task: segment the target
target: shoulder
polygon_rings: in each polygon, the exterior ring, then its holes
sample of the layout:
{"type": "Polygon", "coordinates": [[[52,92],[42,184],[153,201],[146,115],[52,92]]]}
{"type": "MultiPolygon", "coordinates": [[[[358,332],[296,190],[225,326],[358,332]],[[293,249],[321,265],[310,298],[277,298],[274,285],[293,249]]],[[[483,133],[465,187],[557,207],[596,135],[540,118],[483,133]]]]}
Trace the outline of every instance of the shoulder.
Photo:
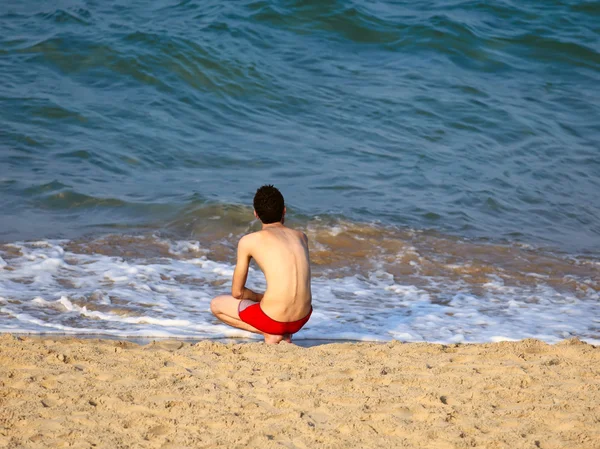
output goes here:
{"type": "Polygon", "coordinates": [[[259,237],[258,232],[256,232],[249,234],[245,235],[239,240],[238,244],[238,248],[241,249],[247,250],[249,251],[254,246],[256,241],[259,237]]]}

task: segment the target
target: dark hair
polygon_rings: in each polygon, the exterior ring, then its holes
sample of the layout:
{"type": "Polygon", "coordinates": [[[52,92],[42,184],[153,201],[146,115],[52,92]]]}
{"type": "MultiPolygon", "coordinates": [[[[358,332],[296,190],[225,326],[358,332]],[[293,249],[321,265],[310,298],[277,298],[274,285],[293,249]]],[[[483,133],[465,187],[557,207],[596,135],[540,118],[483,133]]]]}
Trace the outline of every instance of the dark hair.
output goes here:
{"type": "Polygon", "coordinates": [[[272,185],[262,185],[256,192],[253,202],[254,209],[262,223],[267,224],[274,223],[282,221],[285,206],[283,197],[279,190],[272,185]]]}

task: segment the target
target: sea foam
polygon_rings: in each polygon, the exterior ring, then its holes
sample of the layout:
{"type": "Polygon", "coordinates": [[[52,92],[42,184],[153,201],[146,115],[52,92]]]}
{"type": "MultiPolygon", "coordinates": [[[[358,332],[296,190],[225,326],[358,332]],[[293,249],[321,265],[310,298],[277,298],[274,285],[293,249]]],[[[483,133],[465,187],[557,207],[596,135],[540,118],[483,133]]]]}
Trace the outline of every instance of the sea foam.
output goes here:
{"type": "MultiPolygon", "coordinates": [[[[230,263],[210,259],[206,250],[194,241],[167,241],[170,253],[162,257],[120,257],[68,250],[68,240],[13,244],[19,253],[7,259],[0,271],[0,332],[91,334],[126,337],[131,336],[192,338],[259,337],[221,324],[210,312],[210,301],[214,296],[229,292],[234,266],[230,263]]],[[[420,276],[418,285],[409,285],[397,282],[394,276],[379,266],[372,271],[342,276],[333,276],[331,270],[320,270],[312,279],[314,313],[306,327],[297,335],[297,339],[328,339],[425,341],[450,343],[479,342],[536,338],[552,342],[575,335],[594,344],[600,342],[597,332],[600,303],[599,293],[590,288],[583,294],[557,290],[538,276],[536,283],[524,286],[506,285],[502,279],[493,277],[475,294],[461,279],[420,276]]],[[[260,270],[251,268],[248,287],[261,291],[267,286],[260,270]]]]}

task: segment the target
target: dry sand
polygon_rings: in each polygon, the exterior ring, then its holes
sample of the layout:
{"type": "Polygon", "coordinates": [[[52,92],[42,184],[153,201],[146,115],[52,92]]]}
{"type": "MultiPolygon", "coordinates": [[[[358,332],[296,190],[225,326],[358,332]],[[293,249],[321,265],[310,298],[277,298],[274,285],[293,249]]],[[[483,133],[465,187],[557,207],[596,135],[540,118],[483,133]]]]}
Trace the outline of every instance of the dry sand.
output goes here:
{"type": "Polygon", "coordinates": [[[311,448],[533,448],[600,448],[600,348],[573,339],[552,346],[536,340],[489,344],[465,345],[344,343],[305,348],[287,344],[268,346],[261,343],[225,344],[206,341],[193,345],[176,341],[158,342],[144,346],[126,342],[72,339],[24,338],[0,334],[0,447],[16,448],[76,447],[81,448],[311,448]]]}

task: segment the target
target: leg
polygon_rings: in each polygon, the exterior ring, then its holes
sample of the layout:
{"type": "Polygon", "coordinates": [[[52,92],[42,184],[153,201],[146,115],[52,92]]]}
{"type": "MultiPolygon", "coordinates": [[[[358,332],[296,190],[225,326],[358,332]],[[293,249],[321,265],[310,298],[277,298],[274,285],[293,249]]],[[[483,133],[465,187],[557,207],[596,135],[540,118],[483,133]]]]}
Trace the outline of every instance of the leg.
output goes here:
{"type": "Polygon", "coordinates": [[[283,340],[284,336],[267,334],[242,321],[239,316],[238,310],[239,300],[230,295],[224,295],[214,298],[211,302],[211,312],[220,320],[226,324],[236,328],[263,335],[266,344],[276,344],[283,340]]]}

